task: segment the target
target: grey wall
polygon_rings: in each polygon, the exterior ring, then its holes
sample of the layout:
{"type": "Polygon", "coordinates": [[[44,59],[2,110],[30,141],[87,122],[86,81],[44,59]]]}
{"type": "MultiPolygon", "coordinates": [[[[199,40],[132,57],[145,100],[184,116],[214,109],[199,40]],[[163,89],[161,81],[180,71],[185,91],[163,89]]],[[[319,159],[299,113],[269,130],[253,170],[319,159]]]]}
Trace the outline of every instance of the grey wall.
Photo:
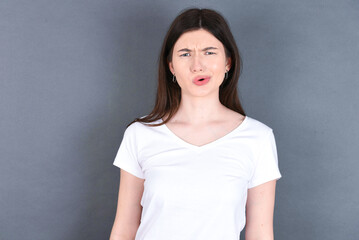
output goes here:
{"type": "Polygon", "coordinates": [[[128,122],[149,112],[153,106],[156,87],[157,59],[162,41],[169,24],[182,9],[191,6],[214,8],[221,12],[229,22],[244,61],[244,70],[239,82],[240,98],[248,115],[261,121],[273,128],[276,136],[280,169],[284,178],[278,181],[274,222],[276,240],[358,239],[359,205],[359,173],[358,83],[359,69],[359,1],[339,0],[222,1],[179,1],[169,3],[165,1],[79,1],[0,1],[0,231],[0,240],[49,239],[56,240],[71,239],[108,239],[115,215],[120,171],[112,163],[128,122]]]}

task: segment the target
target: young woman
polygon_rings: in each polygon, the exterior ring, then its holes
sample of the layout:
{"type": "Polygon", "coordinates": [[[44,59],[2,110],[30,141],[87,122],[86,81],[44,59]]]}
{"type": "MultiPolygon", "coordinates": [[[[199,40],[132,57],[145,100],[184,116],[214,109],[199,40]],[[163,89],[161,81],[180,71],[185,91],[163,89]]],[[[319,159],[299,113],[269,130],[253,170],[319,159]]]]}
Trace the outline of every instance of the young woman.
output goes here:
{"type": "Polygon", "coordinates": [[[241,61],[235,41],[224,18],[214,10],[206,9],[188,9],[180,14],[173,22],[164,40],[159,65],[158,87],[155,106],[151,113],[135,120],[128,125],[113,165],[121,168],[121,173],[117,212],[110,238],[112,240],[238,240],[241,231],[246,224],[246,240],[257,239],[273,239],[273,217],[276,180],[281,177],[278,165],[277,153],[273,130],[265,124],[245,115],[237,94],[237,84],[241,68],[241,61]]]}

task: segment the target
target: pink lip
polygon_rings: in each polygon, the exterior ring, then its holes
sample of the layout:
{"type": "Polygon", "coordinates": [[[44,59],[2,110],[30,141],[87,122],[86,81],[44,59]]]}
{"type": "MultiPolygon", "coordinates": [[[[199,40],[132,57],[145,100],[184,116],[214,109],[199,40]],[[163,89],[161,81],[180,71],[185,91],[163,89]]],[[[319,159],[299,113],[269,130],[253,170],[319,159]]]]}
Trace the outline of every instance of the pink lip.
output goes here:
{"type": "Polygon", "coordinates": [[[200,86],[201,85],[203,85],[209,82],[210,78],[210,76],[200,75],[202,76],[198,76],[193,79],[193,83],[200,86]],[[198,80],[203,79],[205,80],[200,81],[198,80]]]}

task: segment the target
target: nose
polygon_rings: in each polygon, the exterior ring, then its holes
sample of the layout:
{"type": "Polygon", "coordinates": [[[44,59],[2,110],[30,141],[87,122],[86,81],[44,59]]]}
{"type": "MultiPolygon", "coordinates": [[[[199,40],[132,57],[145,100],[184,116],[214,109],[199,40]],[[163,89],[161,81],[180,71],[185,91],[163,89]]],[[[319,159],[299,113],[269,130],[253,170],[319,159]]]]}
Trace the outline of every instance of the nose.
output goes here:
{"type": "Polygon", "coordinates": [[[192,58],[191,69],[192,72],[197,72],[204,71],[204,66],[203,61],[202,61],[200,56],[196,55],[195,54],[192,58]]]}

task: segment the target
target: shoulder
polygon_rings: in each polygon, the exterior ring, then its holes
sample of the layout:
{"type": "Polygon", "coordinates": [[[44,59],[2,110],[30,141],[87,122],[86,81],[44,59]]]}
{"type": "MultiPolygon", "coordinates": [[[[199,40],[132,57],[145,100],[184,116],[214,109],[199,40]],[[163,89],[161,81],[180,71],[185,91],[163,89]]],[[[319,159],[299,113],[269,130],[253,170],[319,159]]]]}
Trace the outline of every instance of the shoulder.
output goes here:
{"type": "MultiPolygon", "coordinates": [[[[153,123],[145,123],[136,121],[129,125],[125,130],[125,134],[132,135],[139,135],[143,137],[144,135],[144,138],[146,134],[151,134],[151,131],[156,128],[150,125],[153,123]]],[[[160,121],[159,119],[158,121],[152,122],[155,123],[156,123],[160,121]]],[[[145,117],[147,115],[140,117],[141,118],[145,117]]]]}
{"type": "Polygon", "coordinates": [[[235,119],[239,119],[242,121],[243,125],[247,125],[245,127],[249,130],[257,132],[267,132],[272,130],[272,128],[260,121],[247,115],[245,116],[239,113],[232,110],[231,109],[229,114],[230,118],[235,119]]]}
{"type": "Polygon", "coordinates": [[[265,136],[272,133],[273,131],[273,129],[271,127],[264,123],[254,118],[247,116],[246,117],[246,126],[247,130],[253,133],[253,135],[260,136],[265,136]]]}

